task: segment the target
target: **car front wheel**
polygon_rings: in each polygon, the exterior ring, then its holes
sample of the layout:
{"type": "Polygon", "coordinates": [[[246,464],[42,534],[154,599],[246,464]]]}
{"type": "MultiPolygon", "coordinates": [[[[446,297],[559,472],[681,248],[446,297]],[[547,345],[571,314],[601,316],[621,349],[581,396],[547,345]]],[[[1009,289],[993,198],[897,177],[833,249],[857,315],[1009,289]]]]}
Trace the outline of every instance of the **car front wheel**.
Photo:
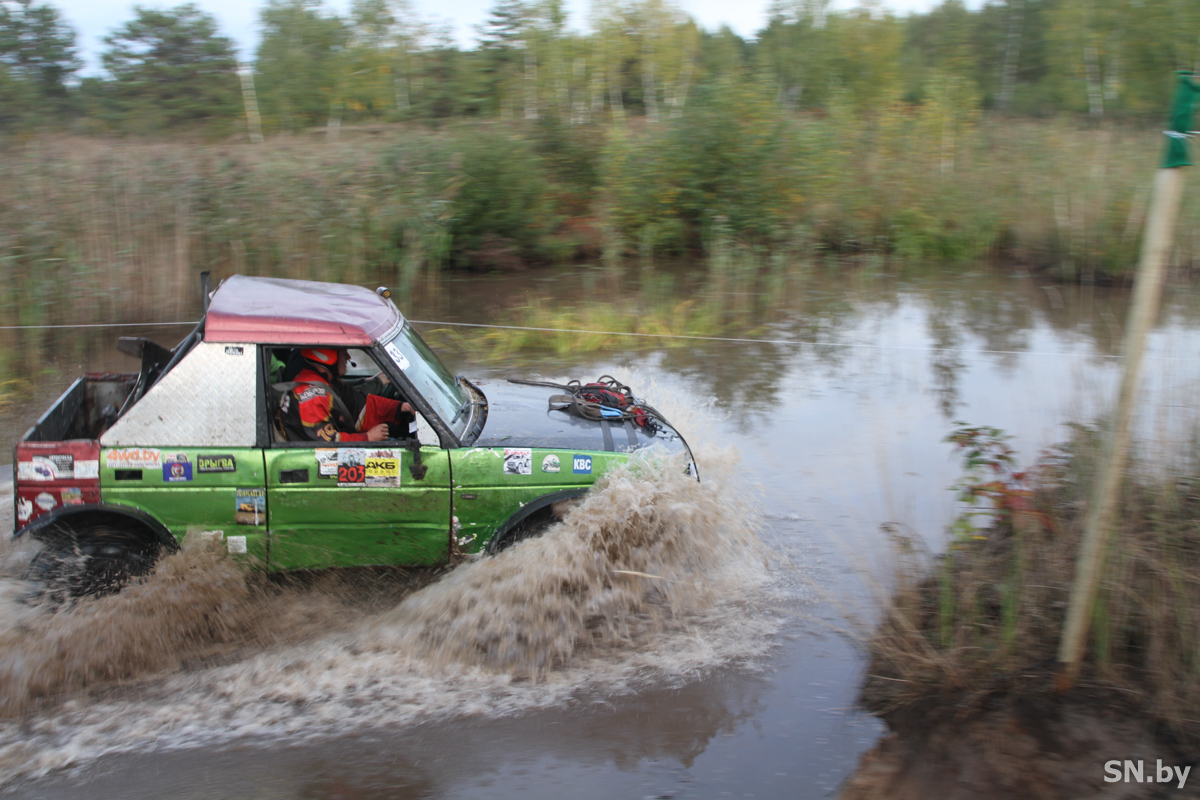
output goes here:
{"type": "Polygon", "coordinates": [[[502,532],[493,542],[490,549],[493,554],[498,553],[524,540],[540,536],[545,533],[547,529],[557,521],[551,508],[547,508],[531,515],[506,531],[502,532]]]}

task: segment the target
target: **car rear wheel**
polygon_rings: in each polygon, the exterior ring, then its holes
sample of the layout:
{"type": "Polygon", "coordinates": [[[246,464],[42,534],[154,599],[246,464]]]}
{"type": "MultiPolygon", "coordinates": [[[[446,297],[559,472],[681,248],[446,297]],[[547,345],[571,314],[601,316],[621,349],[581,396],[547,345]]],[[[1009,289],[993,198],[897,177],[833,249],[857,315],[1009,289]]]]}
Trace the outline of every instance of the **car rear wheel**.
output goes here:
{"type": "Polygon", "coordinates": [[[74,597],[99,596],[116,593],[132,579],[150,573],[162,551],[161,545],[137,531],[106,523],[86,525],[71,531],[74,535],[48,540],[26,569],[24,578],[38,582],[39,588],[35,594],[41,599],[62,602],[74,597]]]}

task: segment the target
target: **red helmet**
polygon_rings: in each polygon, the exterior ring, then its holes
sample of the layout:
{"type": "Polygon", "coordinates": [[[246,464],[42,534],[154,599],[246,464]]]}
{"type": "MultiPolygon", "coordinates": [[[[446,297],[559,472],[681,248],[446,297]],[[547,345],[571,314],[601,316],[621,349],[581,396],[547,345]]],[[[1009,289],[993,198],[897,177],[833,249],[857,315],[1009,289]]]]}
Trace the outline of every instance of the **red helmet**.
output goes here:
{"type": "Polygon", "coordinates": [[[332,366],[336,364],[338,359],[338,350],[331,348],[307,348],[301,350],[301,356],[307,360],[312,361],[328,366],[332,366]]]}

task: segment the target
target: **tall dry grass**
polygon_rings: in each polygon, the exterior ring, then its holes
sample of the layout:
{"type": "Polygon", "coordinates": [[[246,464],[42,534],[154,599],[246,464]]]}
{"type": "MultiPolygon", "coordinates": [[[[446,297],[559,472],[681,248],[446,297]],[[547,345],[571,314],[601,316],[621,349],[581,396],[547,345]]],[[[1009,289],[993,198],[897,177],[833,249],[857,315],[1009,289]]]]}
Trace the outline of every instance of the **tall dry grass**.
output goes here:
{"type": "Polygon", "coordinates": [[[65,321],[108,321],[185,319],[198,313],[197,273],[207,268],[218,278],[237,273],[364,283],[400,269],[398,245],[412,228],[413,174],[384,178],[383,143],[330,143],[315,147],[301,141],[276,141],[270,147],[215,146],[51,138],[32,143],[0,159],[0,183],[7,198],[0,205],[0,303],[6,322],[41,325],[65,321]]]}
{"type": "MultiPolygon", "coordinates": [[[[1162,136],[1160,132],[1123,127],[1085,128],[1069,122],[952,119],[936,106],[886,108],[871,116],[795,116],[756,100],[756,114],[732,130],[722,121],[747,98],[719,96],[680,120],[613,128],[480,123],[431,130],[413,126],[385,128],[336,140],[279,137],[259,146],[51,137],[7,144],[0,158],[0,313],[9,324],[180,318],[197,312],[196,273],[207,268],[218,277],[239,273],[411,286],[419,274],[449,265],[505,270],[531,262],[634,258],[650,266],[656,258],[703,255],[718,262],[731,241],[789,261],[810,253],[868,254],[950,264],[996,255],[1075,281],[1120,276],[1133,266],[1162,136]],[[955,137],[937,136],[953,121],[955,137]]],[[[1200,205],[1185,200],[1171,260],[1177,268],[1200,264],[1200,205]]]]}

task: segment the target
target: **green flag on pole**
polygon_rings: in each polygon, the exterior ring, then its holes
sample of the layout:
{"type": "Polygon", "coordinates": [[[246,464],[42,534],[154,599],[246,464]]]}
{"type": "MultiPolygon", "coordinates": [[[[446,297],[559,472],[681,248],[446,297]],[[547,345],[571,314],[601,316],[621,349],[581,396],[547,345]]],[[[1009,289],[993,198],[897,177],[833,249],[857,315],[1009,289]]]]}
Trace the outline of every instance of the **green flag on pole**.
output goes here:
{"type": "Polygon", "coordinates": [[[1163,132],[1168,136],[1167,149],[1162,168],[1173,168],[1191,165],[1188,155],[1187,142],[1193,112],[1193,107],[1197,97],[1200,93],[1200,86],[1192,81],[1190,72],[1177,71],[1178,81],[1172,102],[1167,130],[1163,132]]]}

